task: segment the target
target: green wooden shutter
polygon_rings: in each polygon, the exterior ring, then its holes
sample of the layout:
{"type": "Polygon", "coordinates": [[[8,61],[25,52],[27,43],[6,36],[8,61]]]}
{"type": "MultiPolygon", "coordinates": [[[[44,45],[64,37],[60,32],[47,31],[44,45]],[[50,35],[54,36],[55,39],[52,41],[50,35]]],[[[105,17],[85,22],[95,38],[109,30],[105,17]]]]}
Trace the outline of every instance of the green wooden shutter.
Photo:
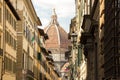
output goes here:
{"type": "Polygon", "coordinates": [[[38,53],[38,57],[37,55],[38,60],[40,60],[40,62],[42,58],[41,53],[38,53]]]}

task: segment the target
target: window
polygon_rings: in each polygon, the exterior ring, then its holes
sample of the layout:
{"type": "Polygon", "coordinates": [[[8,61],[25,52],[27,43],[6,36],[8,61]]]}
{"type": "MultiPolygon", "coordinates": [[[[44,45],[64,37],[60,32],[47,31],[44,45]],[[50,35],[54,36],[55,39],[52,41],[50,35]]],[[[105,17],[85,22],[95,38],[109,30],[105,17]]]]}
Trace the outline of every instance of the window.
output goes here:
{"type": "Polygon", "coordinates": [[[14,49],[14,39],[11,35],[12,42],[11,40],[11,45],[14,49]]]}
{"type": "Polygon", "coordinates": [[[10,39],[10,44],[11,46],[12,40],[11,35],[9,33],[10,39]]]}
{"type": "Polygon", "coordinates": [[[34,67],[34,75],[37,79],[38,73],[38,69],[35,65],[34,67]]]}
{"type": "Polygon", "coordinates": [[[8,59],[8,63],[7,63],[9,66],[8,70],[11,71],[12,71],[12,61],[9,57],[8,59]]]}
{"type": "Polygon", "coordinates": [[[11,20],[11,14],[9,12],[9,17],[8,21],[10,24],[11,20]]]}
{"type": "Polygon", "coordinates": [[[7,68],[7,63],[6,65],[7,61],[7,57],[5,56],[4,56],[4,62],[5,60],[4,66],[5,64],[5,71],[7,68]]]}
{"type": "Polygon", "coordinates": [[[7,43],[7,31],[5,29],[5,40],[7,43]]]}
{"type": "Polygon", "coordinates": [[[12,66],[13,70],[13,73],[16,73],[16,62],[13,62],[13,68],[12,66]]]}
{"type": "Polygon", "coordinates": [[[13,49],[16,50],[16,41],[10,34],[6,29],[5,34],[5,39],[6,43],[8,43],[11,47],[15,48],[13,49]]]}
{"type": "Polygon", "coordinates": [[[14,19],[14,28],[16,31],[16,21],[14,19]]]}
{"type": "Polygon", "coordinates": [[[14,48],[16,51],[16,40],[14,38],[14,48]]]}
{"type": "Polygon", "coordinates": [[[0,24],[2,21],[2,11],[0,7],[0,24]]]}
{"type": "Polygon", "coordinates": [[[6,14],[5,12],[6,18],[6,20],[10,23],[8,24],[12,24],[11,25],[14,29],[15,31],[16,29],[16,22],[12,15],[11,15],[7,9],[6,7],[6,14]]]}
{"type": "Polygon", "coordinates": [[[40,80],[43,80],[42,77],[43,76],[41,72],[40,73],[40,80]]]}
{"type": "Polygon", "coordinates": [[[26,38],[27,36],[27,22],[25,20],[24,25],[24,34],[26,38]]]}
{"type": "Polygon", "coordinates": [[[0,36],[0,50],[1,48],[1,34],[0,36]]]}
{"type": "Polygon", "coordinates": [[[118,8],[120,8],[120,0],[118,0],[118,8]]]}
{"type": "Polygon", "coordinates": [[[23,27],[24,31],[23,29],[24,32],[23,32],[25,36],[26,28],[25,26],[27,25],[25,25],[26,23],[24,20],[23,25],[24,29],[23,27]]]}
{"type": "Polygon", "coordinates": [[[10,71],[14,73],[16,72],[16,62],[6,56],[5,57],[5,69],[6,71],[10,71]]]}
{"type": "Polygon", "coordinates": [[[7,20],[9,19],[9,14],[7,9],[6,12],[7,16],[6,14],[7,20]]]}
{"type": "Polygon", "coordinates": [[[29,31],[27,25],[26,28],[26,37],[28,41],[28,35],[29,31]]]}
{"type": "Polygon", "coordinates": [[[30,42],[31,41],[30,37],[30,33],[31,35],[29,28],[28,30],[28,41],[30,42]]]}
{"type": "Polygon", "coordinates": [[[48,72],[50,75],[50,68],[48,68],[48,72]]]}
{"type": "Polygon", "coordinates": [[[11,14],[10,23],[13,28],[13,18],[11,14]]]}
{"type": "Polygon", "coordinates": [[[10,36],[8,32],[8,43],[10,46],[10,36]]]}
{"type": "Polygon", "coordinates": [[[33,60],[29,55],[29,61],[28,59],[29,63],[29,68],[28,69],[32,71],[33,71],[33,60]]]}
{"type": "Polygon", "coordinates": [[[23,68],[26,69],[27,69],[28,61],[28,57],[26,53],[23,53],[23,62],[22,62],[23,64],[23,68]]]}

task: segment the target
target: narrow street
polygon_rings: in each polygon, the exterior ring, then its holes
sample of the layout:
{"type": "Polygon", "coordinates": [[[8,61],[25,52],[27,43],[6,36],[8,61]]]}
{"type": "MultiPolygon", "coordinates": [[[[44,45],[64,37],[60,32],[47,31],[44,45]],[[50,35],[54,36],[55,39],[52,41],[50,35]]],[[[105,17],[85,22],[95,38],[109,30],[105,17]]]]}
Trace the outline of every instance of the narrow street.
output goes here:
{"type": "Polygon", "coordinates": [[[0,80],[120,80],[120,0],[47,0],[0,0],[0,80]]]}

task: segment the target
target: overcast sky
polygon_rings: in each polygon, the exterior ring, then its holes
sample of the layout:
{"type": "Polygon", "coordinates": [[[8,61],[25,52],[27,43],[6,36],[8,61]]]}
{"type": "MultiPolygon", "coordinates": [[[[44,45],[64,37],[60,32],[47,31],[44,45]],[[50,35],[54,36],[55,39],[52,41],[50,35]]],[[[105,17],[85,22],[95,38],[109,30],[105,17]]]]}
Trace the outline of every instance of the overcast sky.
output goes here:
{"type": "Polygon", "coordinates": [[[74,17],[75,13],[75,2],[74,1],[76,0],[32,0],[34,6],[38,16],[39,16],[40,19],[42,23],[42,28],[46,27],[49,23],[50,22],[53,8],[55,8],[58,19],[58,21],[61,27],[62,27],[66,30],[65,31],[69,32],[69,28],[71,19],[74,17]]]}

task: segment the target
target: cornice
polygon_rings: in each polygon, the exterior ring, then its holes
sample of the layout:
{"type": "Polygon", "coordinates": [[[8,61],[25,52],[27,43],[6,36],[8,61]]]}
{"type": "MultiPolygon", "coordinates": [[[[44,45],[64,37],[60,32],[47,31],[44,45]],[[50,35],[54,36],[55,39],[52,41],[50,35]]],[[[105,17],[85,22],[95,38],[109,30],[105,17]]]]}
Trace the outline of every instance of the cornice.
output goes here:
{"type": "Polygon", "coordinates": [[[6,3],[9,8],[17,20],[20,20],[20,18],[18,14],[13,6],[9,0],[5,0],[6,3]]]}

